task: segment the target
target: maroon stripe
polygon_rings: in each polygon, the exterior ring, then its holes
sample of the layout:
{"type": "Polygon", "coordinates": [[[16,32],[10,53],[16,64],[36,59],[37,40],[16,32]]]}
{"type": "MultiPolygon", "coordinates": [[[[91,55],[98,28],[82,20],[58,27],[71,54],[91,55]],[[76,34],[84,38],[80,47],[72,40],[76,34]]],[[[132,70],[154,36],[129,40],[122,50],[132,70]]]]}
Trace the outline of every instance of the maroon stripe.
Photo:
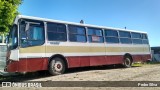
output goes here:
{"type": "Polygon", "coordinates": [[[18,61],[14,61],[8,64],[7,69],[8,72],[30,72],[42,70],[47,70],[48,68],[48,58],[27,58],[29,59],[25,58],[22,58],[18,61]]]}
{"type": "MultiPolygon", "coordinates": [[[[74,56],[66,57],[68,64],[68,68],[78,67],[93,66],[105,65],[116,64],[122,64],[123,62],[123,55],[114,55],[110,56],[74,56]]],[[[22,58],[18,61],[13,61],[7,65],[7,71],[10,72],[30,72],[42,70],[47,70],[48,68],[48,58],[31,58],[25,59],[27,58],[22,58]]],[[[148,61],[146,60],[151,59],[151,55],[147,54],[149,55],[133,55],[132,57],[134,62],[141,61],[148,61]]]]}

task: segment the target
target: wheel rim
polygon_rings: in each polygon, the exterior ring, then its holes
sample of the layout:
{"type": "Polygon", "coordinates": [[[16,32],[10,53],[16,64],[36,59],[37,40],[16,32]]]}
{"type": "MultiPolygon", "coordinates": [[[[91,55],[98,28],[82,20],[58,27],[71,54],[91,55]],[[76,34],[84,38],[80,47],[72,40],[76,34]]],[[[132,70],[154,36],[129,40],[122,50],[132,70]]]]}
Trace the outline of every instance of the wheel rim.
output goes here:
{"type": "Polygon", "coordinates": [[[63,67],[63,65],[60,61],[56,61],[54,65],[54,67],[55,71],[59,72],[62,71],[63,67]]]}
{"type": "Polygon", "coordinates": [[[129,58],[126,58],[125,63],[126,66],[130,66],[131,62],[129,58]]]}

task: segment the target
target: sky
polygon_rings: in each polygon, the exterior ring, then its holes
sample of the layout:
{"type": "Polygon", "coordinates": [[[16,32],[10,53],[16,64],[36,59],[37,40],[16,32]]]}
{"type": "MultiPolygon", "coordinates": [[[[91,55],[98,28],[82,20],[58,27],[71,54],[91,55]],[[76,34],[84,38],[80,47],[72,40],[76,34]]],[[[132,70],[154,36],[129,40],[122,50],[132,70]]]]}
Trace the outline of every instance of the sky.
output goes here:
{"type": "Polygon", "coordinates": [[[160,46],[160,0],[23,0],[23,2],[20,6],[18,10],[20,14],[25,15],[39,17],[52,19],[65,21],[74,22],[78,22],[83,19],[86,24],[98,25],[102,26],[118,28],[124,28],[125,27],[130,30],[143,31],[148,33],[149,41],[151,46],[160,46]]]}

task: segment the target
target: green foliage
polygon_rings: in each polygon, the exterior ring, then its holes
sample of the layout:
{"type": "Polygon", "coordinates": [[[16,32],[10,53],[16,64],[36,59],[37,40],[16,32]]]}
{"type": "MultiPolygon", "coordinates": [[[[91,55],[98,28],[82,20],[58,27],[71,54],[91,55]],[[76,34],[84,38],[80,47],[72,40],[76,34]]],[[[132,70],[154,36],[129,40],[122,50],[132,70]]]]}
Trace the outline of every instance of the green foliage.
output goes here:
{"type": "Polygon", "coordinates": [[[151,65],[160,64],[160,62],[148,61],[146,62],[137,62],[132,64],[133,67],[140,67],[146,65],[151,65]]]}
{"type": "Polygon", "coordinates": [[[132,66],[133,67],[141,67],[143,64],[140,62],[135,62],[137,63],[133,63],[132,66]]]}
{"type": "Polygon", "coordinates": [[[3,34],[1,33],[6,33],[10,30],[9,29],[11,26],[15,17],[18,13],[17,8],[18,10],[18,6],[22,3],[22,0],[0,0],[0,33],[3,34]]]}

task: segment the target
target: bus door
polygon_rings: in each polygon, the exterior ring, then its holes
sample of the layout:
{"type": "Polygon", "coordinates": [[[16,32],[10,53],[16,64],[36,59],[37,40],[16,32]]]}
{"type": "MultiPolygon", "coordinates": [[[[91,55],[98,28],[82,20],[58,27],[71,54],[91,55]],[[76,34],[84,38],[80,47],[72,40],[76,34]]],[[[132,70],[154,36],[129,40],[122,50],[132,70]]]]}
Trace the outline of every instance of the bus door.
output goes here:
{"type": "Polygon", "coordinates": [[[5,70],[7,70],[9,72],[14,72],[18,70],[18,66],[17,62],[19,61],[19,53],[18,40],[18,36],[19,38],[18,33],[18,27],[15,23],[15,25],[13,25],[12,29],[11,29],[8,37],[7,38],[7,47],[6,62],[6,66],[5,70]]]}
{"type": "Polygon", "coordinates": [[[27,72],[41,70],[44,68],[44,64],[46,60],[45,59],[45,32],[44,23],[42,22],[35,22],[27,20],[26,21],[22,21],[20,27],[20,44],[21,42],[20,49],[20,58],[19,71],[29,71],[27,72]]]}

